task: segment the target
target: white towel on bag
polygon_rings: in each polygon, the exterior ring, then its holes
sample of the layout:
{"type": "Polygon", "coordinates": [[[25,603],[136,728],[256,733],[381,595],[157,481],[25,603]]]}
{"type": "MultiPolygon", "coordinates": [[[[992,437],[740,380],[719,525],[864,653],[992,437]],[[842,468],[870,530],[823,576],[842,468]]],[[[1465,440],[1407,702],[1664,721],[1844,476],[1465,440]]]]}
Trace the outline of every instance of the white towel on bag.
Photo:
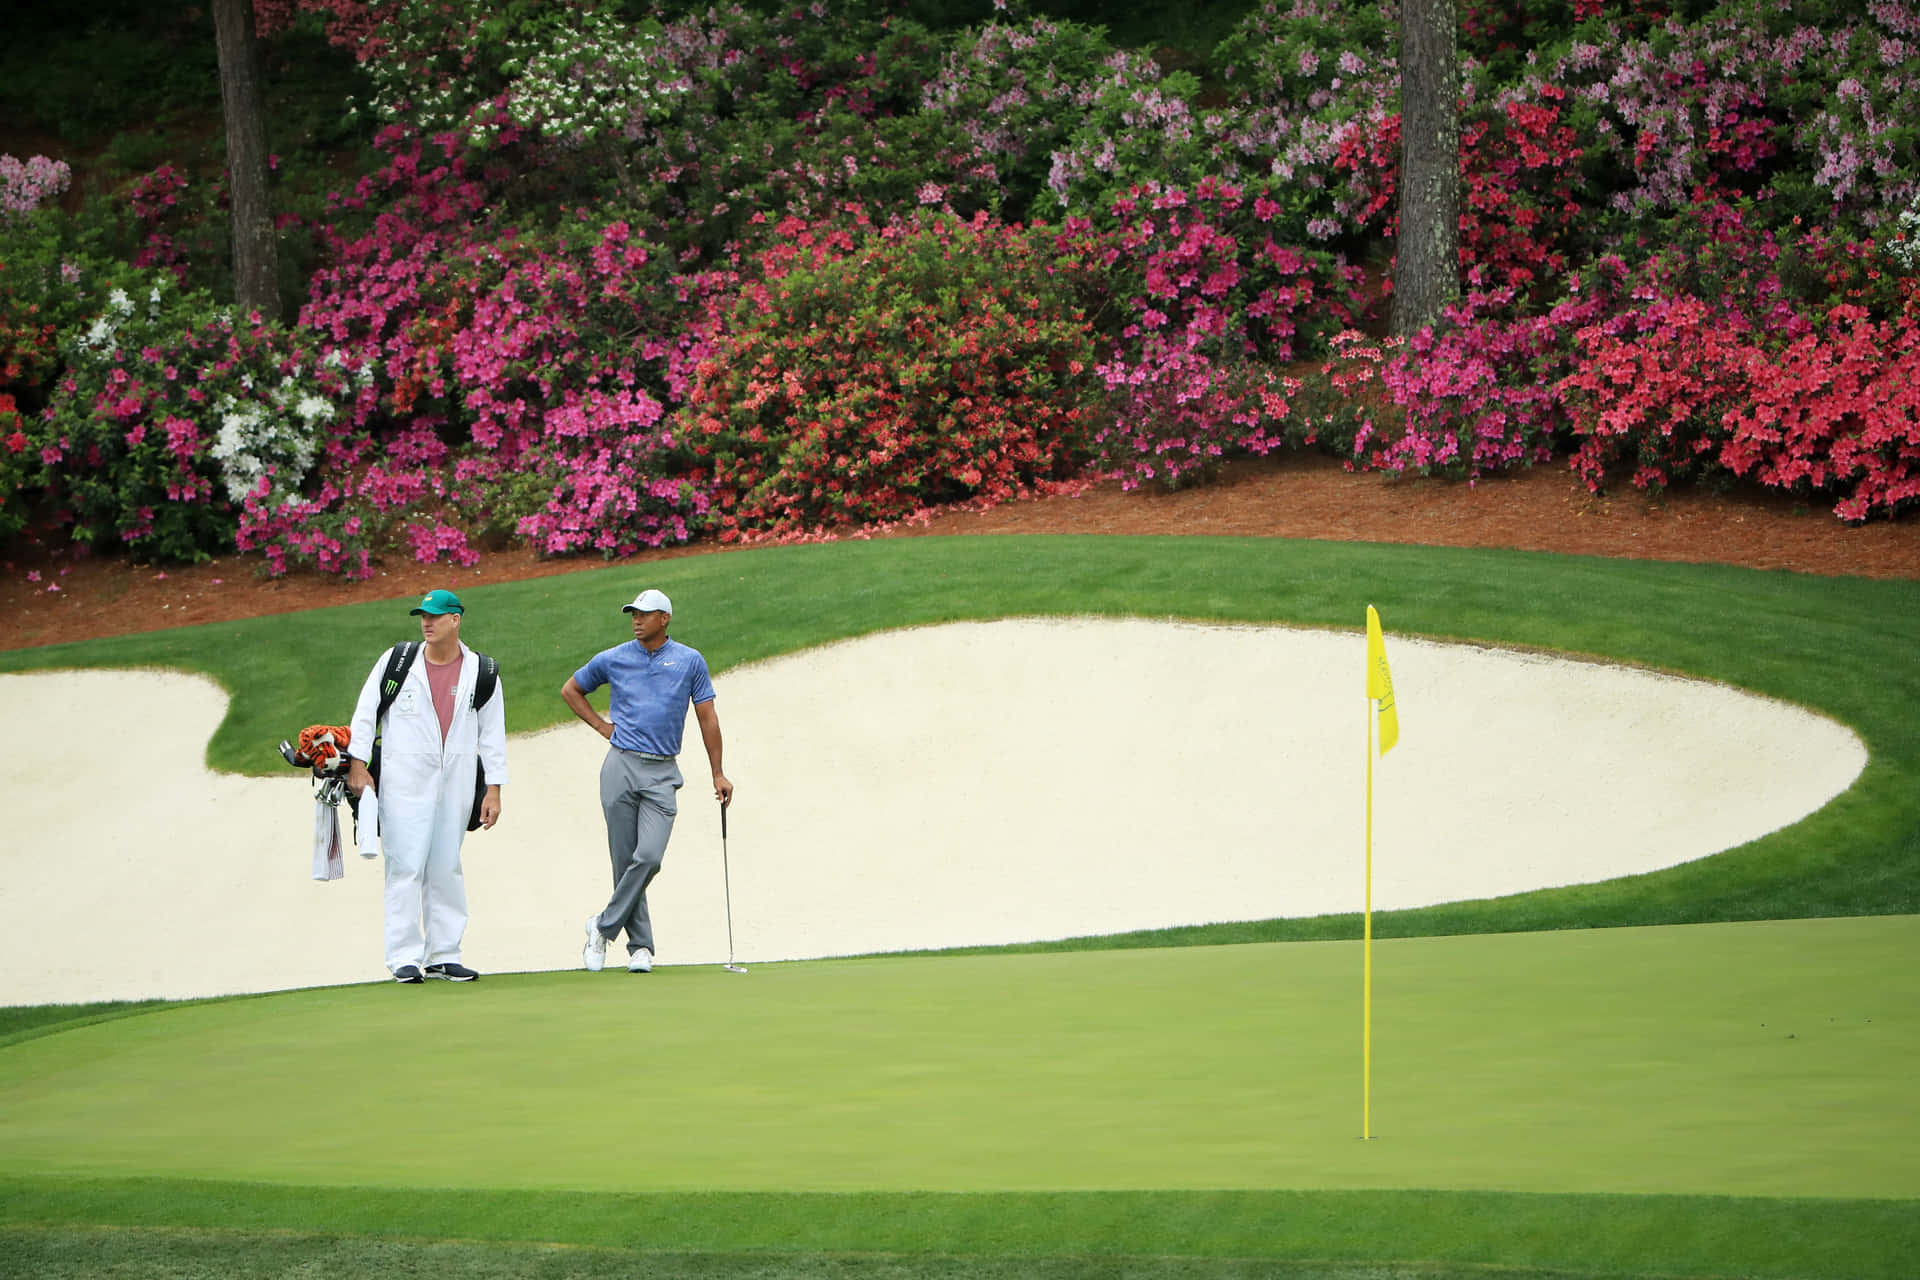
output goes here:
{"type": "Polygon", "coordinates": [[[343,847],[337,809],[316,797],[312,854],[312,879],[319,881],[329,881],[342,878],[344,874],[343,847]]]}

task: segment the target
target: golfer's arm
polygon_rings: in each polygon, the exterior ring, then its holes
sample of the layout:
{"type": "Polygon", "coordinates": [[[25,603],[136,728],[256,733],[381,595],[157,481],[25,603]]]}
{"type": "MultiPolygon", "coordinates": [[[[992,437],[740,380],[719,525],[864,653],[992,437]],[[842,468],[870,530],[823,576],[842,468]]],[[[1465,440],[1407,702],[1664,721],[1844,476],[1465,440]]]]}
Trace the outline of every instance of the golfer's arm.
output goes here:
{"type": "Polygon", "coordinates": [[[715,782],[723,801],[730,799],[731,785],[727,782],[723,768],[723,744],[721,728],[714,701],[695,704],[694,709],[715,782]]]}
{"type": "Polygon", "coordinates": [[[610,739],[613,729],[612,723],[599,715],[590,704],[574,678],[570,675],[560,691],[563,700],[579,719],[586,723],[604,738],[610,739]]]}

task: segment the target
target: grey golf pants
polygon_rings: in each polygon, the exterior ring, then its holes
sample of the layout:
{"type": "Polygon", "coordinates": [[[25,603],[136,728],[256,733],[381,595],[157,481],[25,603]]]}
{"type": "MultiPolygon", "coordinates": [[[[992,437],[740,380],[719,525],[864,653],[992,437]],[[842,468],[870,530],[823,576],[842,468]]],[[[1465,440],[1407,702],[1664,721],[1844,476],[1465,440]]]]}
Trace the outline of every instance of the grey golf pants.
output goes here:
{"type": "Polygon", "coordinates": [[[610,940],[625,928],[629,954],[641,948],[655,950],[645,892],[660,869],[677,813],[677,791],[684,783],[676,761],[652,759],[613,747],[602,764],[599,793],[606,824],[614,888],[612,896],[596,921],[600,932],[610,940]]]}

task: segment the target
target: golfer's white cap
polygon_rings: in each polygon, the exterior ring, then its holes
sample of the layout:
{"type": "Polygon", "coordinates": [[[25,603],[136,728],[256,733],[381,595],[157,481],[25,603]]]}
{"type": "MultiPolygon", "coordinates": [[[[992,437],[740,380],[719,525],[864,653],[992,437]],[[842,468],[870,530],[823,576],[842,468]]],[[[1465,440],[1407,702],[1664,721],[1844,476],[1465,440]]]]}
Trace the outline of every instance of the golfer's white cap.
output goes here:
{"type": "Polygon", "coordinates": [[[633,601],[622,608],[623,613],[659,611],[671,615],[673,611],[670,599],[661,591],[654,589],[648,589],[641,592],[633,601]]]}

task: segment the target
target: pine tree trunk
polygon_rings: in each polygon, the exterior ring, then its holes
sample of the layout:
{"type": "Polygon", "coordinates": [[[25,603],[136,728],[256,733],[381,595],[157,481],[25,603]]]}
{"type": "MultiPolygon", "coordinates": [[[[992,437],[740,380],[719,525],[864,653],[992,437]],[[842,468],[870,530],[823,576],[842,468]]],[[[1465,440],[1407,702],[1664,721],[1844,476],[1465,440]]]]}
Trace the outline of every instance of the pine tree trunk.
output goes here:
{"type": "Polygon", "coordinates": [[[212,0],[222,92],[233,238],[234,299],[244,308],[255,309],[268,318],[278,319],[277,248],[268,200],[268,174],[264,116],[252,0],[212,0]]]}
{"type": "Polygon", "coordinates": [[[1407,336],[1438,320],[1444,307],[1459,297],[1459,101],[1456,6],[1453,0],[1403,0],[1401,53],[1402,157],[1399,180],[1399,229],[1391,326],[1393,334],[1407,336]]]}

